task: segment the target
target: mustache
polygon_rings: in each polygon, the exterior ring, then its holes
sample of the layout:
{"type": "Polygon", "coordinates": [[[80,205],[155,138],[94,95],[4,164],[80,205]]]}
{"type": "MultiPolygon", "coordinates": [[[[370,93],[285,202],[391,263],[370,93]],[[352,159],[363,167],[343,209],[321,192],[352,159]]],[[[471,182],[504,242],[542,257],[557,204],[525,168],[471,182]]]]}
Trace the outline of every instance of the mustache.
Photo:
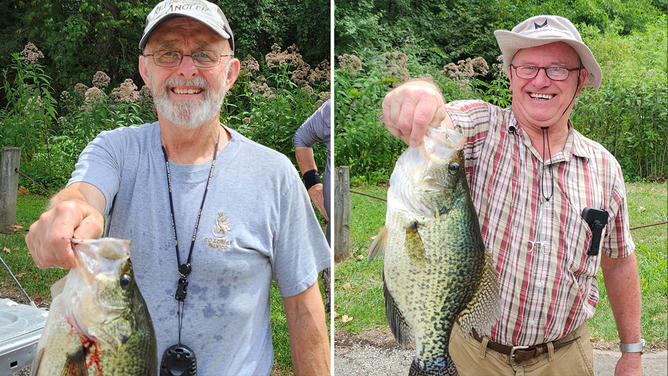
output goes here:
{"type": "Polygon", "coordinates": [[[165,92],[167,91],[169,86],[197,86],[202,87],[205,91],[207,96],[209,92],[209,85],[207,81],[203,78],[198,76],[196,76],[191,79],[187,79],[179,77],[175,77],[169,78],[164,82],[161,89],[165,92]]]}

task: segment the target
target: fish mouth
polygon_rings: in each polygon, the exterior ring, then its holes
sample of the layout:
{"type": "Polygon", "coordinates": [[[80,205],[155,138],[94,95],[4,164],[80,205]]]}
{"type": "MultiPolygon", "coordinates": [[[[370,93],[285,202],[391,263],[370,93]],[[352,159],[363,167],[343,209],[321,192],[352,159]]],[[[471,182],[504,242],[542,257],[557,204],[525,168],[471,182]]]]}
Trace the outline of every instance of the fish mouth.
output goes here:
{"type": "Polygon", "coordinates": [[[532,99],[543,100],[549,100],[555,97],[556,96],[555,94],[541,93],[529,93],[529,95],[532,99]]]}
{"type": "Polygon", "coordinates": [[[203,93],[204,89],[200,87],[192,88],[172,87],[170,90],[174,93],[180,95],[191,95],[203,93]]]}

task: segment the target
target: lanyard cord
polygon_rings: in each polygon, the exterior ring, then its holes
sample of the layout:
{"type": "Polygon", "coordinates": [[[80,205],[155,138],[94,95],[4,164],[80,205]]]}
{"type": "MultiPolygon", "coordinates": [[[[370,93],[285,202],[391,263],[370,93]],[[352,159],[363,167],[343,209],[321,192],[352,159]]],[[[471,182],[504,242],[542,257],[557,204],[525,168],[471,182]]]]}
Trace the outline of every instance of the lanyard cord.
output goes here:
{"type": "Polygon", "coordinates": [[[554,184],[553,169],[551,165],[546,165],[546,160],[552,157],[550,148],[549,141],[548,131],[549,127],[541,127],[542,132],[543,150],[543,159],[541,175],[540,182],[541,188],[541,192],[543,197],[547,202],[551,199],[554,193],[554,184]],[[545,190],[545,181],[544,183],[545,169],[549,168],[551,187],[549,194],[550,195],[546,195],[545,190]],[[545,146],[547,143],[548,154],[546,158],[545,154],[545,146]]]}
{"type": "Polygon", "coordinates": [[[164,146],[162,146],[163,155],[165,160],[169,197],[170,208],[177,262],[177,266],[180,277],[175,298],[177,302],[178,328],[178,345],[181,346],[181,337],[184,309],[184,303],[187,291],[186,289],[188,284],[187,278],[191,271],[191,264],[190,264],[203,207],[207,194],[212,176],[214,171],[217,151],[220,137],[220,132],[219,132],[214,151],[211,166],[202,200],[195,225],[187,260],[186,264],[181,264],[176,227],[171,184],[171,180],[168,157],[164,146]]]}

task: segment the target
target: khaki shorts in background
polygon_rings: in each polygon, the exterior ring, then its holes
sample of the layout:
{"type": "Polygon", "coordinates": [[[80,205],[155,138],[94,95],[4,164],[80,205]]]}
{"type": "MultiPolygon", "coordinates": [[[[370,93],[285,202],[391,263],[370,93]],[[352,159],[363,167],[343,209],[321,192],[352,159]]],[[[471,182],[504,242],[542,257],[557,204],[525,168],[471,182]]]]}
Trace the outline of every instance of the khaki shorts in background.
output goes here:
{"type": "Polygon", "coordinates": [[[508,355],[502,354],[488,348],[482,349],[482,344],[469,335],[465,338],[459,325],[455,324],[451,334],[449,351],[461,376],[561,376],[565,375],[580,376],[594,376],[593,365],[593,349],[589,340],[589,332],[586,322],[563,339],[568,340],[579,336],[580,338],[568,345],[553,351],[552,358],[548,352],[532,359],[518,363],[510,359],[508,355]]]}

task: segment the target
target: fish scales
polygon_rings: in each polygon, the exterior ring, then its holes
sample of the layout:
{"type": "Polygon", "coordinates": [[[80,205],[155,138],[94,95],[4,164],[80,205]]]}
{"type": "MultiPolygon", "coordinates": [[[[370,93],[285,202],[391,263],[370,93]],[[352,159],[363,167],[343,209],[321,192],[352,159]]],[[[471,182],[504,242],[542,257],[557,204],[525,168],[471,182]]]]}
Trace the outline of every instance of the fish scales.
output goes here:
{"type": "Polygon", "coordinates": [[[148,309],[135,281],[131,262],[129,258],[129,241],[110,238],[102,239],[73,241],[77,266],[65,277],[52,286],[53,299],[47,321],[40,339],[32,369],[32,376],[129,376],[157,376],[157,351],[155,335],[148,309]]]}
{"type": "Polygon", "coordinates": [[[388,192],[388,206],[385,226],[371,247],[369,260],[384,253],[383,279],[388,323],[398,343],[403,347],[415,340],[415,358],[408,375],[458,375],[448,351],[449,339],[455,321],[458,317],[466,336],[472,327],[481,332],[487,332],[494,323],[499,310],[498,288],[495,269],[490,256],[483,243],[475,210],[471,200],[465,173],[463,154],[457,147],[461,136],[453,131],[442,130],[428,135],[422,148],[408,148],[396,163],[388,192]]]}

